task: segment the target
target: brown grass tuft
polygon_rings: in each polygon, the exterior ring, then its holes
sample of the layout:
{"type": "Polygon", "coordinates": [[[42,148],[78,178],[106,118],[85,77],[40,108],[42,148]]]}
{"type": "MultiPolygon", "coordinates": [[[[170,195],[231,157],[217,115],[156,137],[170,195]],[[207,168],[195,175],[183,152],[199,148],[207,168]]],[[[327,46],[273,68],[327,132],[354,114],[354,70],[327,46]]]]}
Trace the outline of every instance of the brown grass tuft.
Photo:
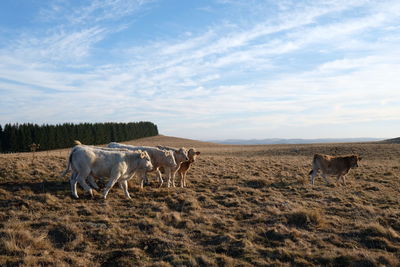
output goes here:
{"type": "Polygon", "coordinates": [[[322,212],[319,210],[314,210],[300,209],[293,212],[286,214],[287,222],[287,224],[293,226],[301,228],[320,228],[324,226],[325,222],[324,216],[322,212]]]}
{"type": "Polygon", "coordinates": [[[384,237],[390,240],[396,241],[400,241],[400,236],[395,230],[390,227],[385,227],[381,225],[378,223],[371,223],[365,226],[360,226],[361,230],[360,231],[361,234],[368,236],[379,236],[384,237]]]}
{"type": "Polygon", "coordinates": [[[246,181],[246,183],[245,183],[247,187],[253,188],[257,189],[266,187],[267,185],[267,181],[266,181],[262,179],[254,179],[246,181]]]}
{"type": "Polygon", "coordinates": [[[40,251],[45,250],[51,247],[44,233],[37,232],[33,233],[24,223],[16,219],[12,219],[6,223],[4,228],[5,228],[1,235],[2,235],[0,247],[4,254],[9,255],[20,255],[18,256],[29,255],[36,251],[40,251]]]}
{"type": "MultiPolygon", "coordinates": [[[[151,185],[139,190],[137,178],[130,181],[129,189],[132,199],[126,200],[122,191],[116,186],[106,201],[84,197],[81,189],[82,199],[72,199],[67,177],[61,180],[59,173],[65,168],[69,150],[42,152],[36,152],[35,164],[31,165],[31,153],[0,155],[0,266],[229,266],[396,266],[400,261],[400,200],[398,196],[400,185],[400,146],[392,144],[333,144],[234,146],[212,144],[161,136],[127,142],[134,145],[164,145],[176,147],[196,147],[202,154],[188,171],[188,188],[159,188],[155,179],[150,179],[151,185]],[[320,177],[314,186],[310,185],[308,173],[311,167],[312,156],[316,153],[333,154],[359,153],[363,158],[358,168],[350,171],[347,177],[348,185],[326,186],[320,177]]],[[[333,183],[334,177],[328,177],[333,183]]]]}

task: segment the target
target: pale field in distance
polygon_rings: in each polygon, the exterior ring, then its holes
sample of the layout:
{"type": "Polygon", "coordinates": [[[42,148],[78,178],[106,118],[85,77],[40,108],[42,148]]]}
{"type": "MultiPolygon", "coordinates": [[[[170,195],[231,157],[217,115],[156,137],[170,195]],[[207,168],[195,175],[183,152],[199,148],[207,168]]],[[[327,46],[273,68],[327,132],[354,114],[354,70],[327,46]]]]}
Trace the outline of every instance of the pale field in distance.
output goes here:
{"type": "Polygon", "coordinates": [[[137,179],[130,181],[129,188],[132,200],[126,200],[121,189],[117,185],[112,189],[107,200],[100,199],[100,192],[92,200],[80,190],[81,199],[71,199],[68,177],[61,178],[60,174],[65,168],[69,149],[37,153],[33,164],[31,153],[0,155],[0,265],[111,266],[261,266],[269,265],[330,266],[398,266],[400,258],[400,144],[367,143],[353,144],[274,145],[239,146],[220,145],[164,136],[158,136],[125,143],[139,145],[160,145],[194,147],[202,153],[188,173],[188,188],[158,188],[158,182],[153,178],[150,185],[140,192],[137,179]],[[358,167],[349,172],[346,185],[334,183],[334,177],[330,177],[331,185],[326,185],[321,177],[317,176],[314,187],[310,185],[308,174],[311,168],[311,161],[314,153],[322,153],[334,155],[358,154],[363,158],[358,167]]]}

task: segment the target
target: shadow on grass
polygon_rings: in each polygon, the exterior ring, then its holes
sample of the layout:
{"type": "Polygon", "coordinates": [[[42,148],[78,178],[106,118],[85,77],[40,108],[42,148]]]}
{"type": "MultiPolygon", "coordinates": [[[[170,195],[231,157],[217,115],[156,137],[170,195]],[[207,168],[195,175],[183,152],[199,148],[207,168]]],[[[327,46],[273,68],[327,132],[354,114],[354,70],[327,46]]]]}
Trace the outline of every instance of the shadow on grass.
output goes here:
{"type": "Polygon", "coordinates": [[[1,188],[10,192],[15,192],[23,190],[30,190],[35,193],[37,194],[44,193],[59,193],[63,192],[63,193],[69,190],[69,185],[68,181],[45,181],[41,182],[6,182],[0,183],[0,188],[1,188]]]}

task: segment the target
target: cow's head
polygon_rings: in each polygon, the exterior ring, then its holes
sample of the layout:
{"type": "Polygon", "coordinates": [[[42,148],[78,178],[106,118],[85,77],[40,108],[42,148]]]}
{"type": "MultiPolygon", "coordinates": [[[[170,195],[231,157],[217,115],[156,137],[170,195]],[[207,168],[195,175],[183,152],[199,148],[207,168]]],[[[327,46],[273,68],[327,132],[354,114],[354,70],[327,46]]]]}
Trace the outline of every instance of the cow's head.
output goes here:
{"type": "Polygon", "coordinates": [[[188,154],[189,162],[193,163],[198,155],[200,155],[200,152],[195,150],[194,148],[190,148],[188,151],[188,154]]]}
{"type": "Polygon", "coordinates": [[[178,163],[182,162],[187,161],[189,160],[188,155],[187,149],[183,147],[181,148],[174,153],[175,155],[175,159],[177,163],[180,162],[178,163]]]}
{"type": "Polygon", "coordinates": [[[353,169],[354,168],[358,167],[358,160],[359,162],[362,158],[357,155],[352,155],[350,158],[350,165],[353,169]]]}
{"type": "Polygon", "coordinates": [[[151,171],[153,169],[153,165],[152,165],[150,156],[149,155],[146,151],[141,151],[140,153],[140,157],[143,169],[146,169],[146,171],[151,171]]]}

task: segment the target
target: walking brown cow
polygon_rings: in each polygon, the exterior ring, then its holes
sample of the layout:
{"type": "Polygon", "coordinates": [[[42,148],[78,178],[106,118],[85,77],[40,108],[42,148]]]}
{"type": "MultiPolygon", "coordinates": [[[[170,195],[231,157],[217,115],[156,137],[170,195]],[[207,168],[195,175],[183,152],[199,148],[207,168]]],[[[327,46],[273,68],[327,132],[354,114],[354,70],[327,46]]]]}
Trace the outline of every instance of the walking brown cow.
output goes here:
{"type": "Polygon", "coordinates": [[[326,175],[333,175],[337,176],[337,182],[341,177],[344,185],[345,183],[345,176],[349,171],[352,168],[358,167],[358,162],[362,158],[356,155],[342,156],[334,156],[319,154],[315,154],[313,160],[312,165],[312,169],[309,174],[310,176],[311,184],[314,184],[314,180],[319,170],[321,170],[321,174],[327,184],[329,184],[326,175]]]}

